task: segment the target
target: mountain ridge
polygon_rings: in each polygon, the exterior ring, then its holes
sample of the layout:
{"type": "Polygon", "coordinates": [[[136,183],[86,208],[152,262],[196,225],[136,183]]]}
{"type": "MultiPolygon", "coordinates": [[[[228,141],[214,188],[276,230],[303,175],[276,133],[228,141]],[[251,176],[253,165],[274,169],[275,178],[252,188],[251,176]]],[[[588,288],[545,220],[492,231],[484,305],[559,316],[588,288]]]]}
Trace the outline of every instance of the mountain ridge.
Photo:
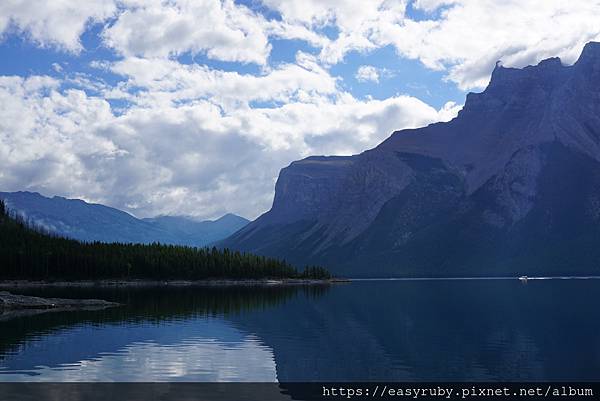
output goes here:
{"type": "MultiPolygon", "coordinates": [[[[339,275],[363,276],[448,275],[464,274],[487,275],[541,271],[540,262],[545,259],[543,246],[532,244],[545,235],[556,250],[561,248],[558,239],[563,233],[542,230],[544,212],[560,222],[571,236],[582,235],[586,242],[597,239],[596,228],[589,204],[596,204],[596,163],[600,168],[600,43],[589,42],[574,65],[566,66],[556,57],[521,69],[496,66],[484,92],[468,94],[463,108],[453,120],[421,128],[396,131],[379,145],[358,155],[337,157],[313,156],[293,163],[281,170],[276,186],[276,193],[271,210],[220,244],[232,248],[286,258],[294,262],[323,264],[339,275]],[[576,180],[582,185],[562,194],[553,192],[550,187],[562,187],[566,192],[572,185],[556,165],[558,159],[566,166],[587,166],[576,180]],[[560,196],[585,196],[568,218],[556,205],[561,202],[560,196]],[[512,243],[515,235],[531,245],[528,259],[523,256],[524,248],[512,243]],[[544,178],[549,170],[555,171],[556,183],[544,178]],[[530,260],[531,266],[517,266],[517,260],[530,260]],[[495,266],[483,272],[477,263],[495,266]],[[565,222],[570,219],[581,223],[571,227],[565,222]],[[536,231],[532,238],[527,238],[523,232],[536,231]]],[[[577,259],[584,271],[594,270],[600,254],[577,259]]],[[[546,271],[569,272],[570,267],[559,267],[556,261],[546,271]]]]}
{"type": "Polygon", "coordinates": [[[198,221],[182,216],[160,216],[153,218],[139,219],[126,212],[100,204],[86,202],[79,199],[70,199],[59,196],[46,197],[36,192],[20,191],[18,192],[0,192],[0,199],[4,199],[11,210],[48,231],[66,237],[86,241],[137,243],[147,243],[158,242],[166,244],[196,246],[204,246],[224,238],[247,224],[248,220],[232,214],[227,214],[216,220],[198,221]]]}

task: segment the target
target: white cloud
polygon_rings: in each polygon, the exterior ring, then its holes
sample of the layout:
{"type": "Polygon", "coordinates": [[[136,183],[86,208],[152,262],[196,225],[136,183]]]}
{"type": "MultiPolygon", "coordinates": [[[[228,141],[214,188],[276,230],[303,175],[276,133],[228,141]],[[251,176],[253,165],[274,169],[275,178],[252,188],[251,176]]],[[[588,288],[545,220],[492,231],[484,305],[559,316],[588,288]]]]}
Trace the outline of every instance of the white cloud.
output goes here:
{"type": "Polygon", "coordinates": [[[320,1],[260,0],[264,6],[281,14],[281,19],[270,19],[231,0],[90,0],[83,2],[60,0],[49,2],[38,0],[10,0],[0,3],[0,33],[23,32],[33,41],[43,46],[55,46],[76,52],[81,50],[80,36],[91,22],[111,21],[102,34],[105,44],[126,57],[166,58],[188,53],[204,53],[211,59],[257,64],[268,68],[268,60],[271,50],[270,37],[305,40],[320,50],[318,61],[326,66],[338,63],[351,51],[366,52],[389,45],[394,46],[400,56],[420,60],[427,68],[447,71],[447,78],[466,90],[484,87],[496,61],[502,58],[504,65],[520,67],[537,62],[544,58],[558,55],[567,63],[573,62],[587,41],[600,39],[600,27],[596,20],[600,12],[600,1],[596,0],[531,0],[498,2],[494,0],[414,0],[410,7],[426,11],[432,19],[415,21],[406,15],[407,0],[342,0],[320,1]],[[320,30],[325,27],[335,27],[338,36],[330,40],[320,30]]]}
{"type": "MultiPolygon", "coordinates": [[[[497,60],[502,59],[504,65],[519,67],[536,63],[545,58],[559,55],[565,63],[573,63],[586,42],[600,39],[600,26],[597,21],[600,10],[600,1],[578,0],[567,2],[560,0],[495,1],[491,0],[472,1],[460,0],[443,11],[439,20],[412,21],[406,19],[403,24],[384,25],[372,36],[379,45],[393,44],[402,55],[422,61],[429,68],[448,71],[448,78],[464,89],[481,88],[488,84],[489,76],[497,60]]],[[[420,1],[422,7],[432,8],[448,2],[440,1],[420,1]]]]}
{"type": "Polygon", "coordinates": [[[333,25],[339,29],[338,37],[333,40],[326,40],[322,47],[320,60],[328,64],[335,64],[343,60],[346,53],[352,50],[367,51],[375,49],[380,46],[372,40],[372,35],[380,24],[394,24],[399,23],[403,20],[407,1],[401,0],[373,0],[369,1],[351,0],[334,0],[330,1],[308,0],[302,2],[282,0],[261,0],[265,5],[280,12],[284,21],[293,26],[298,25],[315,29],[333,25]]]}
{"type": "Polygon", "coordinates": [[[178,55],[188,52],[193,54],[206,53],[208,57],[219,60],[261,64],[265,64],[271,48],[264,30],[265,19],[243,6],[237,5],[231,0],[176,0],[172,1],[149,0],[145,1],[124,1],[128,8],[123,11],[112,25],[102,33],[106,44],[125,56],[162,57],[178,55]]]}
{"type": "MultiPolygon", "coordinates": [[[[0,187],[6,190],[31,189],[107,203],[142,216],[172,213],[211,217],[230,211],[253,217],[269,208],[279,168],[296,159],[313,154],[354,154],[376,145],[395,130],[451,119],[461,107],[449,101],[439,111],[411,96],[394,96],[384,100],[358,100],[340,88],[339,78],[330,75],[329,66],[342,60],[351,51],[365,52],[391,44],[401,56],[421,61],[428,68],[446,72],[448,78],[464,89],[484,87],[496,60],[502,59],[506,66],[523,66],[557,54],[567,63],[574,62],[585,42],[599,37],[600,2],[574,0],[567,6],[559,0],[532,0],[501,2],[486,0],[417,0],[412,6],[440,19],[415,21],[407,17],[405,0],[262,1],[266,7],[279,12],[282,19],[270,19],[230,0],[135,0],[74,2],[63,0],[50,2],[9,0],[0,3],[0,32],[5,36],[17,31],[38,44],[75,52],[81,51],[80,37],[90,23],[103,21],[107,25],[101,34],[105,44],[119,53],[117,61],[94,61],[89,64],[100,72],[117,74],[124,80],[111,86],[96,77],[79,73],[62,64],[63,82],[46,76],[0,77],[0,187]],[[317,48],[313,55],[298,51],[295,60],[275,65],[269,65],[272,37],[305,40],[317,48]],[[205,53],[211,59],[261,65],[259,74],[214,70],[205,65],[178,63],[176,55],[205,53]],[[335,27],[336,37],[330,40],[322,31],[335,27]],[[119,113],[108,103],[119,100],[119,113]]],[[[377,82],[391,72],[365,64],[356,71],[356,79],[377,82]]]]}
{"type": "Polygon", "coordinates": [[[378,69],[372,66],[364,65],[359,67],[354,77],[360,82],[366,82],[370,81],[375,82],[379,82],[379,73],[378,69]]]}
{"type": "Polygon", "coordinates": [[[116,94],[106,93],[108,97],[124,96],[129,100],[141,105],[166,105],[184,100],[209,99],[214,103],[228,110],[240,107],[248,107],[251,101],[270,102],[286,102],[321,96],[337,94],[336,79],[332,77],[308,55],[299,53],[295,64],[282,64],[262,75],[242,74],[235,72],[225,72],[198,65],[184,65],[172,60],[158,59],[128,58],[108,66],[113,72],[128,77],[128,81],[116,94]],[[143,88],[142,92],[135,96],[130,95],[130,88],[143,88]]]}
{"type": "Polygon", "coordinates": [[[80,37],[89,23],[101,22],[112,16],[117,9],[113,0],[87,0],[82,2],[67,0],[3,0],[0,4],[0,36],[12,30],[25,33],[31,40],[42,46],[55,46],[68,51],[77,52],[82,50],[80,37]]]}
{"type": "Polygon", "coordinates": [[[414,8],[423,10],[427,12],[431,12],[441,7],[457,3],[460,0],[414,0],[413,4],[412,4],[414,8]]]}
{"type": "MultiPolygon", "coordinates": [[[[275,180],[280,168],[299,158],[314,154],[353,154],[376,145],[395,129],[419,126],[448,117],[448,109],[437,110],[414,98],[403,96],[382,100],[359,101],[347,93],[339,92],[332,96],[309,91],[273,108],[245,107],[223,108],[214,98],[229,96],[228,92],[239,88],[242,96],[272,80],[284,90],[270,92],[274,98],[305,82],[294,82],[295,74],[277,75],[289,68],[285,66],[264,77],[237,75],[234,87],[227,88],[231,76],[209,75],[215,88],[225,87],[223,94],[213,93],[207,98],[181,103],[172,100],[135,105],[120,115],[115,115],[105,100],[74,89],[62,90],[59,81],[46,77],[3,77],[0,82],[0,111],[0,187],[6,190],[31,189],[50,194],[60,194],[108,204],[144,216],[160,214],[186,214],[212,218],[230,210],[252,218],[268,209],[272,200],[275,180]]],[[[160,98],[160,91],[173,89],[167,80],[152,87],[152,81],[137,80],[138,84],[148,84],[147,98],[160,98]]],[[[189,90],[185,79],[195,80],[197,71],[181,66],[184,79],[177,81],[184,92],[189,90]]]]}
{"type": "Polygon", "coordinates": [[[600,25],[596,22],[600,11],[600,0],[578,0],[524,0],[520,1],[472,0],[417,0],[412,3],[412,7],[429,12],[432,19],[416,21],[406,15],[406,1],[327,1],[309,0],[301,2],[281,0],[262,0],[264,4],[279,11],[286,22],[292,25],[300,25],[314,30],[327,25],[337,27],[340,36],[333,40],[325,40],[321,46],[320,59],[324,64],[335,64],[343,60],[346,54],[351,51],[366,52],[389,45],[394,46],[400,56],[419,60],[428,68],[447,72],[447,78],[464,90],[484,88],[496,61],[501,58],[505,65],[519,67],[536,63],[547,57],[559,56],[567,63],[574,62],[585,43],[591,40],[600,40],[600,25]],[[439,14],[432,12],[443,7],[439,14]]]}
{"type": "Polygon", "coordinates": [[[59,63],[52,63],[52,68],[55,72],[59,73],[62,72],[63,68],[62,67],[59,63]]]}
{"type": "Polygon", "coordinates": [[[444,104],[442,108],[438,112],[438,117],[439,121],[445,122],[450,120],[457,116],[458,112],[463,108],[463,105],[460,105],[453,101],[449,101],[444,104]]]}
{"type": "Polygon", "coordinates": [[[111,141],[96,134],[96,127],[111,117],[110,108],[107,102],[98,98],[88,98],[83,91],[73,89],[62,92],[58,92],[59,82],[49,77],[34,76],[27,79],[16,77],[0,77],[0,115],[0,169],[5,173],[2,177],[2,186],[7,188],[32,187],[46,188],[53,193],[78,193],[82,194],[94,192],[100,183],[95,182],[93,175],[87,175],[83,159],[111,158],[119,155],[119,150],[111,141]]]}

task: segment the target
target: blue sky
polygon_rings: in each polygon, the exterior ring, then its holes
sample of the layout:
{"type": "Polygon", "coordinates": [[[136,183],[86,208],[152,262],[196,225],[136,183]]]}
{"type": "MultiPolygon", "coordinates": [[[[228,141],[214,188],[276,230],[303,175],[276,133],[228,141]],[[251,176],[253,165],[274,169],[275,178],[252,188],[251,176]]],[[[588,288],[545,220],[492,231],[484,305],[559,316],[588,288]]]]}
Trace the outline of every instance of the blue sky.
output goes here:
{"type": "MultiPolygon", "coordinates": [[[[332,75],[340,78],[340,87],[359,99],[370,97],[381,100],[403,94],[414,96],[439,109],[449,101],[460,103],[464,101],[466,91],[459,89],[455,82],[444,80],[445,72],[427,69],[420,61],[400,56],[391,44],[368,52],[352,50],[340,62],[331,66],[329,70],[332,75]],[[365,65],[371,66],[381,71],[379,82],[357,79],[356,75],[359,68],[365,65]]],[[[0,66],[0,75],[49,75],[60,79],[66,75],[77,73],[88,74],[113,85],[125,79],[108,71],[91,68],[90,63],[97,60],[116,61],[120,57],[113,51],[103,46],[100,36],[104,25],[97,24],[89,27],[80,38],[82,47],[86,50],[76,53],[63,52],[53,47],[40,47],[22,35],[8,34],[0,46],[0,58],[4,60],[0,66]],[[61,68],[57,72],[57,64],[61,68]]],[[[293,39],[271,39],[272,49],[268,58],[269,65],[274,66],[284,63],[294,63],[298,51],[318,55],[319,49],[301,40],[293,39]]],[[[255,64],[222,61],[212,59],[201,53],[197,54],[187,52],[176,57],[177,61],[183,64],[197,64],[224,71],[234,71],[244,74],[261,74],[261,67],[255,64]]],[[[335,33],[328,37],[335,38],[335,33]]]]}
{"type": "Polygon", "coordinates": [[[190,215],[208,219],[231,211],[252,218],[269,209],[278,172],[294,160],[316,154],[355,154],[377,145],[393,131],[452,119],[461,108],[467,92],[484,90],[496,61],[518,68],[557,55],[567,64],[574,62],[585,42],[600,39],[600,2],[525,1],[517,2],[450,0],[302,0],[87,0],[74,3],[17,0],[0,5],[0,190],[31,190],[107,204],[142,217],[164,214],[190,215]]]}

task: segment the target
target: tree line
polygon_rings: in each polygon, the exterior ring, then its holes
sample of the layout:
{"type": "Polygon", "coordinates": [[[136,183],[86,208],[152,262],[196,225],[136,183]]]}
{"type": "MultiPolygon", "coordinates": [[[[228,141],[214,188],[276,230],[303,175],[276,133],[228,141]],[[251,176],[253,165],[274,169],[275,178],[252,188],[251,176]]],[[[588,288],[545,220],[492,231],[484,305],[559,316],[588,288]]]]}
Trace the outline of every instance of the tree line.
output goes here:
{"type": "Polygon", "coordinates": [[[54,235],[9,211],[4,202],[0,199],[0,279],[50,280],[54,279],[77,280],[117,279],[190,280],[215,279],[282,279],[286,278],[327,279],[331,277],[327,270],[318,266],[310,266],[301,271],[285,261],[226,249],[165,245],[157,243],[145,244],[83,242],[54,235]]]}

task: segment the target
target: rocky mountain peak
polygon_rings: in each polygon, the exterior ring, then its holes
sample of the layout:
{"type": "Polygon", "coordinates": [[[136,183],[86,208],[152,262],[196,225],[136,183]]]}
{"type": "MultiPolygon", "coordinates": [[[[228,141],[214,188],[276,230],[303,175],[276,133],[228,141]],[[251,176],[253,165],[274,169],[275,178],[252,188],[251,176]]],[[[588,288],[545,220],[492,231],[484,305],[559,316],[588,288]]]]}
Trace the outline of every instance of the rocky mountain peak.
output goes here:
{"type": "Polygon", "coordinates": [[[512,273],[517,269],[553,266],[561,274],[580,255],[592,252],[584,246],[600,242],[599,208],[600,172],[600,43],[588,43],[576,64],[567,67],[557,56],[521,69],[496,65],[487,88],[482,93],[469,93],[463,109],[455,119],[421,128],[397,131],[377,147],[358,155],[342,158],[312,157],[292,164],[281,172],[272,209],[223,243],[230,247],[285,258],[296,263],[318,263],[347,274],[381,276],[383,271],[390,275],[459,274],[459,269],[468,269],[469,274],[488,274],[477,269],[495,269],[494,274],[512,273]],[[565,245],[572,237],[586,240],[565,245]]]}
{"type": "Polygon", "coordinates": [[[492,72],[489,86],[482,93],[468,93],[463,110],[467,113],[473,111],[478,113],[484,111],[499,111],[505,108],[537,108],[542,107],[547,103],[543,100],[568,80],[570,73],[570,67],[564,66],[559,57],[554,57],[543,60],[536,65],[528,66],[524,68],[503,67],[499,61],[492,72]]]}
{"type": "Polygon", "coordinates": [[[600,62],[600,42],[588,42],[584,47],[580,56],[576,64],[585,63],[596,63],[600,62]]]}

